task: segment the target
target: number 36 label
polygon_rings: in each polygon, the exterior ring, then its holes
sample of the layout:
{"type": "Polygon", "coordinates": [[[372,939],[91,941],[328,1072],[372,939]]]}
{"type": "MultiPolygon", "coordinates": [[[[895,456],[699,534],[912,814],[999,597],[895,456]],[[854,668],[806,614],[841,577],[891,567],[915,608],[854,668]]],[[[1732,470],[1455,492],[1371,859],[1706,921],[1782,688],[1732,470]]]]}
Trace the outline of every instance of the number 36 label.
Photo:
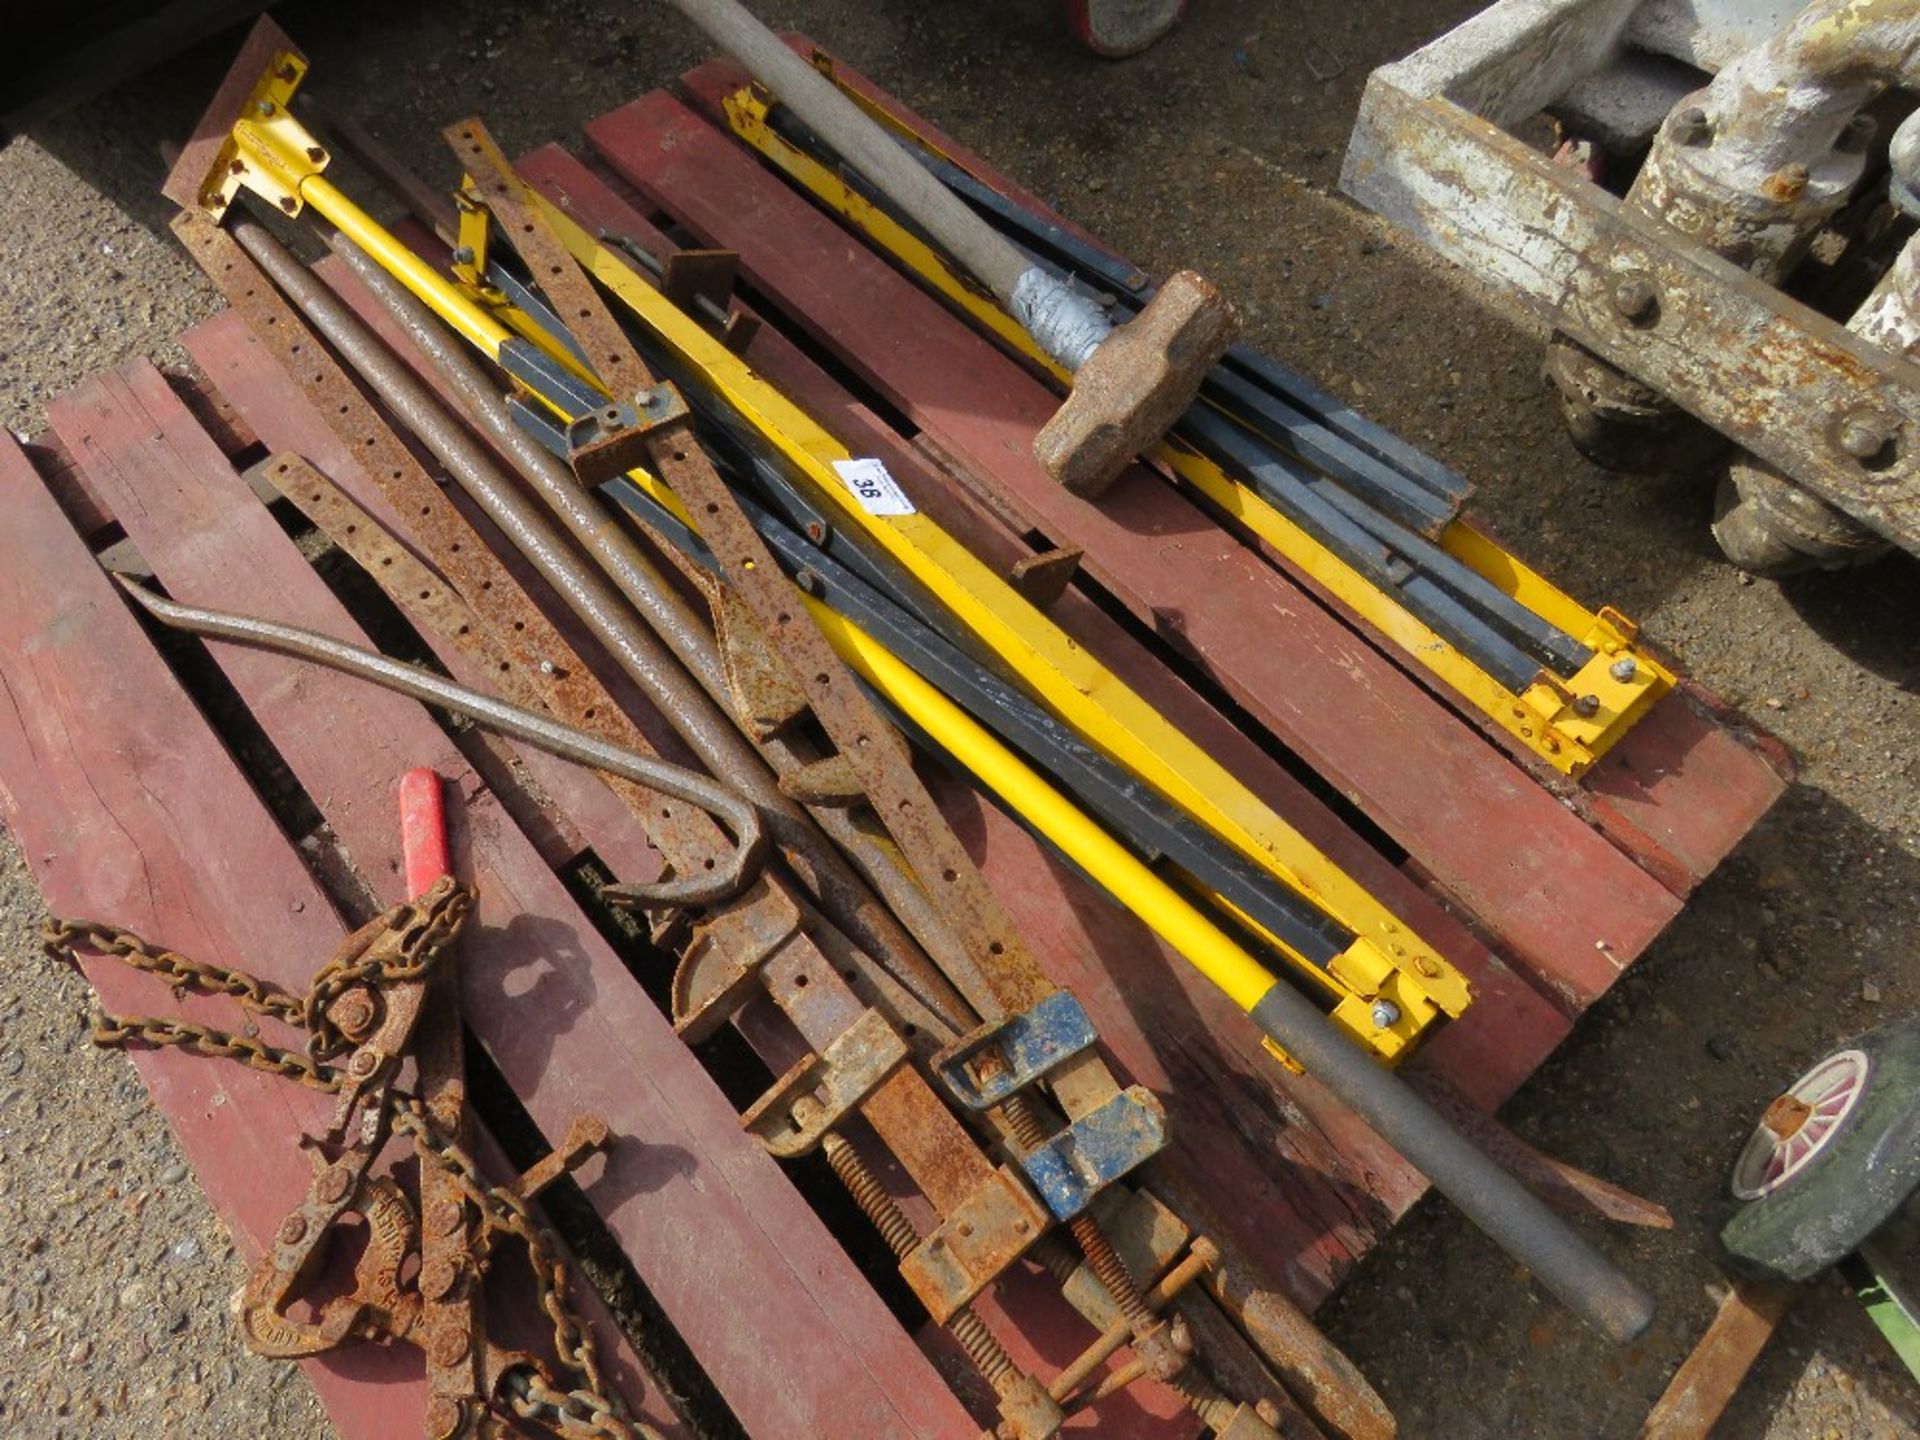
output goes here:
{"type": "Polygon", "coordinates": [[[916,514],[916,508],[879,459],[858,458],[831,462],[839,477],[868,513],[877,516],[899,516],[916,514]]]}

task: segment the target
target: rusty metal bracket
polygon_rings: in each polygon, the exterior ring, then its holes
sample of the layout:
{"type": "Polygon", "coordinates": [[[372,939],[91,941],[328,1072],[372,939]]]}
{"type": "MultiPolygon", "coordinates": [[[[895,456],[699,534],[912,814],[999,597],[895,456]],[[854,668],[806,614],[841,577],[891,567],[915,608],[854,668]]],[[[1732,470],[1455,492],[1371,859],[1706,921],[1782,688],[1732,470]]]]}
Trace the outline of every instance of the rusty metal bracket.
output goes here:
{"type": "Polygon", "coordinates": [[[1067,991],[1055,991],[1024,1012],[995,1021],[989,1021],[936,1054],[932,1065],[950,1093],[962,1104],[973,1111],[984,1111],[999,1105],[1011,1095],[1038,1081],[1059,1065],[1096,1045],[1098,1037],[1094,1025],[1077,998],[1067,991]]]}
{"type": "MultiPolygon", "coordinates": [[[[728,908],[727,944],[720,944],[713,918],[695,923],[693,938],[676,968],[671,989],[672,1015],[676,1033],[689,1044],[704,1041],[730,1020],[762,988],[764,967],[778,952],[805,933],[802,913],[793,907],[749,903],[728,908]]],[[[751,901],[759,888],[758,884],[744,899],[751,901]]]]}
{"type": "Polygon", "coordinates": [[[1013,1168],[1003,1166],[959,1205],[901,1261],[901,1273],[934,1320],[944,1324],[982,1292],[988,1284],[1023,1256],[1053,1221],[1047,1207],[1013,1168]]]}
{"type": "Polygon", "coordinates": [[[647,463],[647,436],[656,428],[690,416],[689,408],[676,387],[664,381],[635,393],[632,399],[613,402],[571,421],[566,430],[568,462],[583,483],[597,485],[647,463]]]}
{"type": "Polygon", "coordinates": [[[794,1159],[816,1148],[824,1136],[860,1105],[910,1056],[904,1040],[880,1011],[871,1008],[820,1053],[804,1056],[741,1116],[741,1126],[755,1135],[770,1153],[782,1159],[794,1159]]]}

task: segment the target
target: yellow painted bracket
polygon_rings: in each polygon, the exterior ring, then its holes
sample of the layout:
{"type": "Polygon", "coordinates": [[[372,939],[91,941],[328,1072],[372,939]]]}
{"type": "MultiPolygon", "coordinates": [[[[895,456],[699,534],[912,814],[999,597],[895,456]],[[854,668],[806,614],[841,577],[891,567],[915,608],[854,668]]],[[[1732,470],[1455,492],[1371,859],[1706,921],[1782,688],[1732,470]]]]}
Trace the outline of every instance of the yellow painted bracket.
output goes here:
{"type": "MultiPolygon", "coordinates": [[[[1324,972],[1274,940],[1275,948],[1334,999],[1336,1020],[1382,1056],[1398,1056],[1436,1019],[1461,1013],[1472,997],[1466,978],[1384,906],[958,541],[923,514],[876,517],[864,508],[832,466],[851,457],[845,447],[634,271],[627,261],[542,200],[545,213],[578,261],[783,455],[845,528],[865,533],[1009,666],[1027,690],[1076,732],[1231,846],[1356,934],[1355,942],[1324,972]],[[1376,1023],[1376,1002],[1390,999],[1399,1017],[1385,1026],[1376,1023]]],[[[667,486],[638,470],[632,480],[684,521],[692,521],[667,486]]]]}
{"type": "MultiPolygon", "coordinates": [[[[1636,628],[1616,611],[1589,612],[1467,523],[1456,519],[1438,539],[1443,548],[1526,607],[1595,650],[1595,659],[1564,680],[1543,669],[1528,690],[1517,695],[1449,643],[1422,620],[1279,511],[1255,489],[1231,477],[1210,459],[1171,439],[1148,452],[1148,456],[1203,498],[1214,511],[1255,536],[1375,629],[1480,715],[1561,774],[1577,777],[1598,760],[1675,681],[1672,672],[1634,647],[1636,628]]],[[[771,100],[758,86],[746,86],[722,99],[732,132],[1010,350],[1065,385],[1069,377],[972,278],[817,161],[779,135],[769,122],[771,100]]],[[[928,143],[843,84],[842,91],[895,132],[928,143]]],[[[832,64],[816,53],[814,64],[833,79],[832,64]]]]}

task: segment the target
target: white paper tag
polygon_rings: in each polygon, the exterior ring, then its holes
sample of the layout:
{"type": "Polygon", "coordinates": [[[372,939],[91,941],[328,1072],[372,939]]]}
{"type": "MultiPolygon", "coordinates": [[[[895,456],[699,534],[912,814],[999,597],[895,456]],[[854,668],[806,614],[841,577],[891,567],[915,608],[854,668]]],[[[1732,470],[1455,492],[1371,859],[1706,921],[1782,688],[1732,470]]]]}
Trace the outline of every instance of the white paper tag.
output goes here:
{"type": "Polygon", "coordinates": [[[916,514],[916,508],[880,460],[872,457],[832,461],[833,467],[843,482],[867,512],[877,516],[900,516],[916,514]]]}

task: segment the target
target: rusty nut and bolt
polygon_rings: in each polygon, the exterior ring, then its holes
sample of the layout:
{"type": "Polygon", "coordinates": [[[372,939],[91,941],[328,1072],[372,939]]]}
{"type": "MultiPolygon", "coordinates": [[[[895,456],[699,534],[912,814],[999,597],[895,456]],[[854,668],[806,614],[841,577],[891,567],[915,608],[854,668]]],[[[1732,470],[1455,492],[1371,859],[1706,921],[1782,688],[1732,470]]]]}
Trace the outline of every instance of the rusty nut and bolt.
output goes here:
{"type": "Polygon", "coordinates": [[[1762,188],[1769,199],[1784,203],[1798,202],[1804,196],[1811,179],[1809,168],[1803,163],[1795,162],[1780,167],[1769,176],[1762,188]]]}
{"type": "Polygon", "coordinates": [[[1648,324],[1657,317],[1659,309],[1659,293],[1651,280],[1644,274],[1633,272],[1624,275],[1615,282],[1611,294],[1612,303],[1617,313],[1631,324],[1640,325],[1648,324]]]}
{"type": "Polygon", "coordinates": [[[351,1172],[344,1166],[334,1165],[324,1172],[317,1183],[316,1195],[324,1204],[334,1205],[345,1199],[352,1184],[351,1172]]]}
{"type": "Polygon", "coordinates": [[[359,1041],[368,1033],[375,1021],[376,1007],[372,996],[364,989],[356,988],[342,995],[329,1009],[329,1018],[348,1039],[359,1041]]]}
{"type": "Polygon", "coordinates": [[[1577,697],[1572,701],[1571,708],[1576,715],[1584,719],[1593,718],[1598,712],[1600,708],[1600,702],[1598,696],[1593,694],[1584,694],[1577,697]]]}
{"type": "Polygon", "coordinates": [[[1850,456],[1863,463],[1881,459],[1894,438],[1898,423],[1884,413],[1871,410],[1859,410],[1842,417],[1837,432],[1837,439],[1841,449],[1850,456]]]}
{"type": "Polygon", "coordinates": [[[308,1229],[307,1220],[301,1215],[297,1213],[288,1215],[277,1231],[276,1237],[279,1243],[286,1245],[296,1245],[305,1238],[308,1229]]]}

